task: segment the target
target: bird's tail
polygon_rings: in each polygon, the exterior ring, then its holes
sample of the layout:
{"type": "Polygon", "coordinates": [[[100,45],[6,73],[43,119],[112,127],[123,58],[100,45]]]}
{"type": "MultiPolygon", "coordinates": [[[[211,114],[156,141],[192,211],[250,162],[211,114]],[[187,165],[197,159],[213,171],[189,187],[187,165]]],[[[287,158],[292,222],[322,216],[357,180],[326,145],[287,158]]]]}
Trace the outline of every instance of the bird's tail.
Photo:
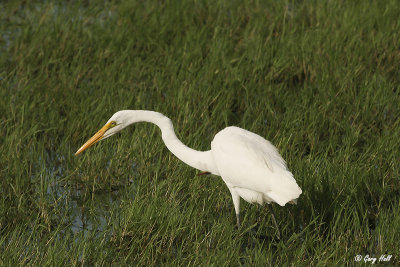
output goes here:
{"type": "Polygon", "coordinates": [[[269,192],[265,193],[268,197],[281,206],[285,206],[286,203],[297,204],[297,198],[301,195],[302,191],[289,171],[286,171],[279,174],[279,177],[276,177],[273,184],[271,184],[271,188],[269,192]]]}

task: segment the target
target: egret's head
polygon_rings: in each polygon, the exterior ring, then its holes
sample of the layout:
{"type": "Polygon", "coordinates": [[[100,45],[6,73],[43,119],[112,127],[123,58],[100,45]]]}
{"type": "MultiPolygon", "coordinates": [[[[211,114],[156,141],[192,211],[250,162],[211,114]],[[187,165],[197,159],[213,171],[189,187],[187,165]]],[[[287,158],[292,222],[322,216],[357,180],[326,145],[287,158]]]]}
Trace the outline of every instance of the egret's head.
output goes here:
{"type": "Polygon", "coordinates": [[[129,125],[129,120],[128,122],[129,117],[128,114],[124,111],[119,111],[114,114],[100,130],[83,145],[79,148],[79,149],[75,154],[76,156],[97,142],[103,139],[110,137],[124,128],[128,125],[129,125]]]}

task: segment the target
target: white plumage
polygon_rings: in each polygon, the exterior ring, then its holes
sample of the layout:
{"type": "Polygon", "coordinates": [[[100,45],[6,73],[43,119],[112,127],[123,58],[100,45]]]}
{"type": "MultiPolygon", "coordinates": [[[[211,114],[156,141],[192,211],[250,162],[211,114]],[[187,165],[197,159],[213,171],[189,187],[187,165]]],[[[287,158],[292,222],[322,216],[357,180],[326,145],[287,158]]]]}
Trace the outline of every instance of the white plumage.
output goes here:
{"type": "Polygon", "coordinates": [[[219,173],[231,192],[237,215],[239,212],[239,196],[248,202],[261,204],[275,202],[282,206],[291,201],[297,199],[302,192],[300,188],[297,184],[291,172],[287,169],[285,161],[280,155],[275,147],[268,141],[258,135],[238,127],[227,127],[216,135],[211,144],[211,148],[219,173]]]}
{"type": "Polygon", "coordinates": [[[133,123],[144,121],[156,124],[162,130],[162,137],[168,149],[176,156],[187,164],[202,171],[220,175],[230,190],[239,224],[240,197],[248,202],[261,204],[275,202],[282,206],[289,202],[295,202],[302,192],[293,177],[292,173],[288,170],[285,162],[276,149],[270,142],[258,135],[238,127],[228,127],[217,133],[211,144],[211,151],[196,151],[186,146],[176,137],[171,120],[158,112],[138,110],[125,110],[115,113],[103,127],[75,153],[78,154],[98,141],[112,135],[133,123]]]}

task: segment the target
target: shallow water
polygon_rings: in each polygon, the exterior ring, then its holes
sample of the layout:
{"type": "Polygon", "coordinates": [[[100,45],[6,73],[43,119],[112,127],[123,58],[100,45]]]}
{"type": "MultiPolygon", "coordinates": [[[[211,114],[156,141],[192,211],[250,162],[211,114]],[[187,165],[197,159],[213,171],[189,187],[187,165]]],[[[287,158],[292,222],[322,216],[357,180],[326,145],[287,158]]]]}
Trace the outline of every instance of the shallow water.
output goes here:
{"type": "MultiPolygon", "coordinates": [[[[52,226],[60,224],[65,225],[74,235],[79,234],[87,235],[90,232],[103,233],[110,221],[110,215],[112,208],[121,204],[121,192],[126,185],[122,184],[110,187],[106,185],[96,184],[96,176],[90,181],[84,181],[85,174],[79,170],[71,173],[68,169],[68,163],[63,155],[56,153],[46,153],[45,156],[39,158],[37,162],[33,164],[35,171],[31,178],[33,184],[36,191],[37,203],[43,203],[47,207],[46,212],[50,211],[48,215],[52,226]],[[49,210],[48,207],[54,208],[49,210]]],[[[130,170],[133,173],[136,168],[136,164],[132,164],[130,170]]],[[[109,164],[105,164],[104,168],[109,168],[109,164]]],[[[65,231],[61,231],[60,234],[65,234],[65,231]]],[[[127,182],[131,184],[132,180],[127,182]]]]}

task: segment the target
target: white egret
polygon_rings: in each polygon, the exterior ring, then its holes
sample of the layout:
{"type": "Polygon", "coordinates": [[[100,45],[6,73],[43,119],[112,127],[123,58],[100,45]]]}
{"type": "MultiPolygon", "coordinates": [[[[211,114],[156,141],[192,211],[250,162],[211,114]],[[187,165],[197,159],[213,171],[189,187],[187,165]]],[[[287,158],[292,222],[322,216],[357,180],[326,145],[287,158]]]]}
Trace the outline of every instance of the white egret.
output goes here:
{"type": "MultiPolygon", "coordinates": [[[[240,210],[240,197],[248,202],[261,204],[275,202],[282,206],[289,202],[294,204],[302,192],[292,174],[288,169],[284,160],[273,145],[261,136],[241,128],[232,126],[218,132],[211,143],[211,151],[196,151],[183,144],[177,137],[174,131],[173,124],[169,118],[158,112],[142,110],[123,110],[115,113],[101,129],[80,148],[75,155],[77,155],[98,141],[109,137],[131,124],[138,122],[149,122],[155,124],[161,129],[163,142],[174,155],[187,164],[203,172],[221,176],[230,191],[233,200],[238,226],[240,226],[239,214],[240,210]]],[[[270,209],[274,223],[280,237],[280,233],[271,209],[270,209]]]]}

